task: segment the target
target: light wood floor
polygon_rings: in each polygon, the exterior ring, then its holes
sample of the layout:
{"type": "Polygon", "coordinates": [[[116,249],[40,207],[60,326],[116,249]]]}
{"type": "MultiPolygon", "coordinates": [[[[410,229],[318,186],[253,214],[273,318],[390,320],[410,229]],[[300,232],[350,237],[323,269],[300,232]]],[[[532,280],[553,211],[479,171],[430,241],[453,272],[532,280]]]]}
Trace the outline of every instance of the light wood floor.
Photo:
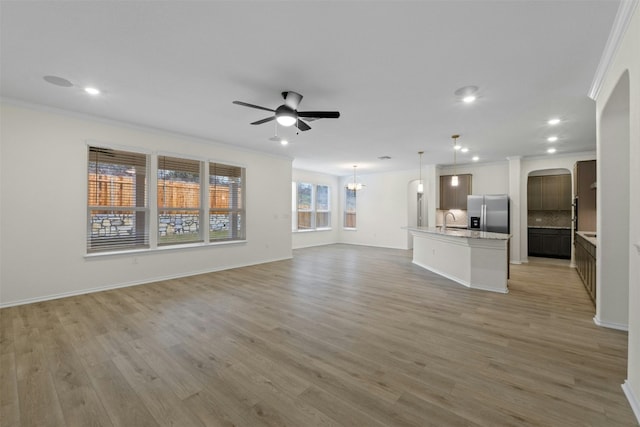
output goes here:
{"type": "Polygon", "coordinates": [[[626,377],[627,334],[593,325],[593,307],[574,269],[544,265],[512,266],[509,295],[470,290],[411,264],[411,251],[340,245],[296,250],[294,259],[285,261],[40,303],[1,310],[1,426],[260,426],[264,425],[315,426],[632,426],[636,423],[620,386],[626,377]]]}

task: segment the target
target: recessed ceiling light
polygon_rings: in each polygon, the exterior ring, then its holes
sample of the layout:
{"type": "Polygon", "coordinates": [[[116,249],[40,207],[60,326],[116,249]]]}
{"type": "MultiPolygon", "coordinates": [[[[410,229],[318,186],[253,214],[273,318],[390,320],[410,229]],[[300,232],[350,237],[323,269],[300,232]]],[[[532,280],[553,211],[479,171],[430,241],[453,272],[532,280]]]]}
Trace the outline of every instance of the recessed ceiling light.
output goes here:
{"type": "Polygon", "coordinates": [[[549,126],[550,125],[555,125],[560,123],[560,119],[558,118],[553,118],[548,121],[549,126]]]}
{"type": "Polygon", "coordinates": [[[468,148],[464,147],[465,148],[461,148],[461,152],[466,153],[470,150],[468,148]]]}
{"type": "Polygon", "coordinates": [[[547,141],[550,142],[554,142],[558,140],[558,137],[556,136],[551,136],[547,138],[547,141]]]}
{"type": "Polygon", "coordinates": [[[84,88],[85,92],[86,92],[91,95],[98,95],[101,93],[99,89],[91,87],[86,87],[84,88]]]}
{"type": "Polygon", "coordinates": [[[473,95],[467,95],[469,96],[465,96],[462,100],[466,103],[471,103],[475,101],[476,99],[477,98],[473,95]]]}
{"type": "Polygon", "coordinates": [[[72,87],[73,85],[70,81],[64,78],[58,76],[48,75],[43,77],[44,80],[49,83],[57,86],[66,87],[72,87]]]}
{"type": "Polygon", "coordinates": [[[556,152],[556,149],[554,148],[549,148],[547,151],[547,153],[552,154],[556,152]]]}
{"type": "Polygon", "coordinates": [[[454,150],[461,150],[461,146],[457,145],[454,145],[454,150]]]}
{"type": "Polygon", "coordinates": [[[472,160],[474,161],[478,161],[479,159],[479,157],[477,156],[473,156],[472,160]]]}
{"type": "Polygon", "coordinates": [[[284,139],[281,139],[280,143],[282,143],[280,144],[284,146],[288,145],[289,141],[288,143],[288,140],[284,139]]]}

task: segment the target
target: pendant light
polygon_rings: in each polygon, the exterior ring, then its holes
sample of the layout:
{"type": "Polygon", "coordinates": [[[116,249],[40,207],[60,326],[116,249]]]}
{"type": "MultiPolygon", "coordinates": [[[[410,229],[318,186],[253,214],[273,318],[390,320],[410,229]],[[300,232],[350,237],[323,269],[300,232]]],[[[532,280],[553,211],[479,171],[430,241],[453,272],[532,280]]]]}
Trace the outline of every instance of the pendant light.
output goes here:
{"type": "Polygon", "coordinates": [[[459,181],[458,177],[456,173],[457,153],[457,149],[458,151],[459,147],[457,144],[457,139],[461,136],[457,134],[454,135],[452,135],[454,147],[454,160],[453,175],[451,180],[451,184],[452,186],[457,187],[459,183],[459,181]]]}
{"type": "Polygon", "coordinates": [[[417,192],[421,195],[424,191],[424,187],[422,179],[422,174],[421,176],[422,170],[422,158],[424,151],[420,151],[418,152],[420,160],[419,176],[419,180],[417,192]]]}
{"type": "Polygon", "coordinates": [[[357,182],[356,177],[356,172],[357,164],[352,167],[354,168],[353,177],[353,182],[348,183],[346,187],[347,187],[347,189],[352,191],[361,190],[363,186],[363,184],[357,182]]]}

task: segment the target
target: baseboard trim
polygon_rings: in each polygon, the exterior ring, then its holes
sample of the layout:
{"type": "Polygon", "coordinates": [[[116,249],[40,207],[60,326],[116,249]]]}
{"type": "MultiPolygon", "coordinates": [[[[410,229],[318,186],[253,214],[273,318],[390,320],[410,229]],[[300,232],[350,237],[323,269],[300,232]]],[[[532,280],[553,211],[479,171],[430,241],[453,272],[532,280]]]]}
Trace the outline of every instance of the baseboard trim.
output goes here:
{"type": "Polygon", "coordinates": [[[635,395],[631,386],[628,380],[627,379],[621,386],[627,399],[638,422],[640,425],[640,402],[635,395]]]}
{"type": "Polygon", "coordinates": [[[426,265],[421,263],[414,260],[412,263],[418,266],[448,279],[468,288],[471,288],[471,284],[466,281],[455,276],[445,273],[426,265]]]}
{"type": "Polygon", "coordinates": [[[290,256],[288,257],[269,259],[256,262],[230,265],[172,275],[162,276],[141,280],[121,283],[79,290],[48,295],[40,297],[29,298],[5,303],[0,303],[0,308],[5,308],[41,302],[87,294],[122,288],[152,283],[162,281],[193,276],[203,274],[232,269],[291,259],[293,258],[290,256]]]}
{"type": "Polygon", "coordinates": [[[628,324],[622,324],[613,322],[603,321],[596,316],[594,316],[593,319],[594,322],[597,326],[624,331],[628,332],[628,324]]]}

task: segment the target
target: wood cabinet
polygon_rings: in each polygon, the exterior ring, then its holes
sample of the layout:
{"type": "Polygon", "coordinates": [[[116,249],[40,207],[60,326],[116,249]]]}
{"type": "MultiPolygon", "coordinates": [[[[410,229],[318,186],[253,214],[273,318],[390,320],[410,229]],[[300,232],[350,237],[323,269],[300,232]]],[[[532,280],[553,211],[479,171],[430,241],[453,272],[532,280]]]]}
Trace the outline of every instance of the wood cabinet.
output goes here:
{"type": "Polygon", "coordinates": [[[444,210],[456,209],[467,210],[467,196],[472,194],[472,174],[458,174],[459,185],[455,187],[451,185],[451,179],[452,175],[440,175],[440,198],[439,209],[444,210]]]}
{"type": "Polygon", "coordinates": [[[576,233],[575,236],[575,255],[576,269],[586,289],[594,304],[596,303],[596,246],[583,237],[576,233]]]}
{"type": "Polygon", "coordinates": [[[577,199],[576,226],[576,231],[596,231],[597,214],[596,209],[596,189],[593,185],[596,181],[596,159],[589,161],[581,161],[577,162],[574,168],[575,184],[575,194],[577,199]]]}
{"type": "Polygon", "coordinates": [[[528,228],[528,254],[531,256],[537,256],[558,258],[567,259],[571,258],[571,229],[542,228],[528,228]]]}
{"type": "Polygon", "coordinates": [[[560,179],[558,181],[558,210],[563,210],[572,211],[573,198],[572,189],[571,175],[559,175],[560,179]]]}
{"type": "Polygon", "coordinates": [[[542,177],[534,176],[529,176],[527,184],[527,200],[528,210],[542,210],[542,177]]]}
{"type": "Polygon", "coordinates": [[[567,210],[571,210],[572,198],[571,175],[567,174],[564,175],[530,176],[527,183],[527,198],[528,210],[548,210],[552,211],[567,210]]]}

